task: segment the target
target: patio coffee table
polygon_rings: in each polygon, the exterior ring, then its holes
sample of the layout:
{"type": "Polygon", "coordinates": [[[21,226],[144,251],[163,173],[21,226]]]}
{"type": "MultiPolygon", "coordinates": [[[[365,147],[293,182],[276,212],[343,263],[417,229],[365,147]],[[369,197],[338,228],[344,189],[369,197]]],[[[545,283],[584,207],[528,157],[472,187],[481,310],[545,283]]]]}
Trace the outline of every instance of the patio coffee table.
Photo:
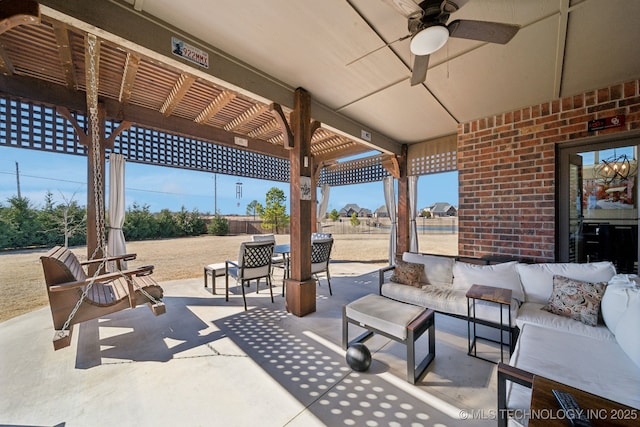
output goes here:
{"type": "Polygon", "coordinates": [[[343,330],[342,347],[346,349],[352,344],[365,341],[375,333],[382,335],[405,345],[407,350],[407,381],[414,385],[425,372],[427,367],[435,357],[435,335],[434,310],[400,302],[375,294],[370,294],[343,306],[343,330]],[[429,334],[428,354],[416,366],[415,359],[415,343],[427,330],[429,334]],[[348,341],[348,328],[350,322],[368,330],[352,341],[348,341]]]}

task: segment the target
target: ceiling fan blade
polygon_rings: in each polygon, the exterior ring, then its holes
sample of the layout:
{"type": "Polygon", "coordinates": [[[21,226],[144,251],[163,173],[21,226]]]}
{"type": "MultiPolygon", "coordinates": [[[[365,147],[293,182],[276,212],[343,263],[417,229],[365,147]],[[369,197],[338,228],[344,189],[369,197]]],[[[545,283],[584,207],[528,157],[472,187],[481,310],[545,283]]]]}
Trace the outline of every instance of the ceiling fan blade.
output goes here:
{"type": "Polygon", "coordinates": [[[412,72],[411,81],[411,87],[422,83],[425,81],[428,67],[429,59],[429,55],[424,55],[420,56],[415,56],[414,61],[412,72]]]}
{"type": "Polygon", "coordinates": [[[520,28],[520,26],[516,25],[502,23],[470,20],[455,20],[447,26],[451,37],[461,38],[501,44],[506,44],[513,38],[520,28]]]}
{"type": "Polygon", "coordinates": [[[401,14],[406,17],[408,17],[413,14],[418,13],[422,13],[422,8],[412,0],[384,0],[401,14]]]}

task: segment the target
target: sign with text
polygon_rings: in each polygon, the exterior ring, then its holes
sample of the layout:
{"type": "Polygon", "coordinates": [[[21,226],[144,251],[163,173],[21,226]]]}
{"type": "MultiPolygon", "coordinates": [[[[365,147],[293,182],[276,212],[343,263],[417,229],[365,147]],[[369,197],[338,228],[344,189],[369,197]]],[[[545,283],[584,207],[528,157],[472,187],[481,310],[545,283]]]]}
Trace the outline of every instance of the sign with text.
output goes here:
{"type": "Polygon", "coordinates": [[[588,131],[594,131],[606,129],[611,128],[624,126],[625,122],[625,115],[616,115],[616,116],[598,119],[588,121],[588,131]]]}
{"type": "Polygon", "coordinates": [[[173,54],[176,55],[205,68],[209,68],[209,62],[208,53],[202,50],[190,45],[183,41],[175,37],[171,37],[171,49],[173,54]]]}

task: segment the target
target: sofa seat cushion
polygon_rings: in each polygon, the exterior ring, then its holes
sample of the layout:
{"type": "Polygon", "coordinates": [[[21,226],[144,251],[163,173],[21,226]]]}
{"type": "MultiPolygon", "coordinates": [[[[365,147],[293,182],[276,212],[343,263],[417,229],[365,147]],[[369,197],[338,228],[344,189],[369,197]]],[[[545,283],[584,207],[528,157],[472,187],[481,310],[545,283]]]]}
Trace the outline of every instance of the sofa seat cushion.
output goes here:
{"type": "Polygon", "coordinates": [[[553,291],[553,276],[557,275],[576,280],[592,282],[608,282],[616,273],[614,265],[610,262],[606,261],[605,262],[583,263],[551,263],[529,264],[519,264],[515,267],[519,273],[525,296],[527,302],[547,303],[553,291]]]}
{"type": "Polygon", "coordinates": [[[510,289],[512,290],[512,297],[519,301],[524,301],[525,297],[520,278],[516,267],[518,263],[514,261],[491,265],[480,265],[456,261],[453,268],[453,287],[457,289],[462,289],[466,291],[474,284],[510,289]]]}
{"type": "Polygon", "coordinates": [[[545,328],[555,329],[567,333],[588,337],[602,341],[611,341],[615,340],[614,334],[605,325],[599,324],[594,327],[586,325],[576,320],[551,313],[542,309],[544,304],[538,303],[526,302],[520,306],[517,314],[516,323],[521,330],[525,324],[530,324],[545,328]]]}
{"type": "MultiPolygon", "coordinates": [[[[459,289],[453,289],[449,286],[426,285],[421,288],[417,288],[390,282],[383,284],[381,289],[383,296],[399,301],[420,306],[444,313],[463,316],[467,316],[467,304],[466,291],[459,289]]],[[[498,304],[478,300],[476,303],[476,318],[498,324],[500,323],[500,309],[498,304]]],[[[517,301],[513,300],[510,307],[511,311],[511,326],[515,326],[515,321],[518,308],[517,301]]],[[[507,322],[509,314],[505,306],[503,309],[503,322],[507,322]]]]}
{"type": "MultiPolygon", "coordinates": [[[[640,409],[640,368],[636,366],[615,341],[603,342],[586,336],[571,334],[530,324],[526,324],[522,326],[520,335],[510,361],[510,365],[528,371],[629,406],[640,409]]],[[[511,383],[507,391],[507,406],[511,409],[529,409],[531,393],[529,388],[511,383]]]]}
{"type": "Polygon", "coordinates": [[[419,263],[424,265],[424,270],[419,281],[423,284],[447,286],[451,286],[453,279],[453,271],[454,259],[449,257],[441,256],[428,255],[416,253],[404,252],[402,259],[403,261],[413,263],[419,263]]]}

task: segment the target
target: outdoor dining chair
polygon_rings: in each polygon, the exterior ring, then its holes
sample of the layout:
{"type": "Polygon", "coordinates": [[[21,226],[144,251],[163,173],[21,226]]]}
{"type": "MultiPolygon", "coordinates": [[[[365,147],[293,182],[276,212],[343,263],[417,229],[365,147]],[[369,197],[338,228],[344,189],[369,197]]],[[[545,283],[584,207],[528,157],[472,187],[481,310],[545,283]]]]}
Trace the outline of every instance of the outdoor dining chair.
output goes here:
{"type": "Polygon", "coordinates": [[[259,290],[259,283],[261,278],[265,278],[270,291],[272,304],[274,302],[271,277],[274,241],[265,241],[263,242],[245,242],[241,243],[237,262],[229,260],[225,261],[225,283],[226,301],[228,301],[229,295],[229,276],[234,275],[242,290],[244,309],[247,310],[247,305],[245,291],[245,284],[248,286],[251,280],[257,280],[257,293],[259,290]]]}
{"type": "Polygon", "coordinates": [[[312,233],[311,238],[312,240],[323,239],[331,238],[333,234],[329,233],[325,233],[317,232],[316,233],[312,233]]]}
{"type": "Polygon", "coordinates": [[[318,276],[319,273],[325,273],[329,289],[330,295],[332,295],[332,292],[330,280],[329,264],[331,251],[333,243],[333,238],[324,238],[320,239],[312,239],[311,256],[311,272],[320,285],[320,280],[318,276]]]}
{"type": "MultiPolygon", "coordinates": [[[[272,266],[277,268],[286,269],[286,260],[285,255],[281,254],[274,253],[272,257],[272,266]]],[[[256,242],[259,241],[265,242],[268,241],[276,243],[275,236],[274,234],[259,234],[255,235],[252,235],[252,241],[256,242]]]]}

